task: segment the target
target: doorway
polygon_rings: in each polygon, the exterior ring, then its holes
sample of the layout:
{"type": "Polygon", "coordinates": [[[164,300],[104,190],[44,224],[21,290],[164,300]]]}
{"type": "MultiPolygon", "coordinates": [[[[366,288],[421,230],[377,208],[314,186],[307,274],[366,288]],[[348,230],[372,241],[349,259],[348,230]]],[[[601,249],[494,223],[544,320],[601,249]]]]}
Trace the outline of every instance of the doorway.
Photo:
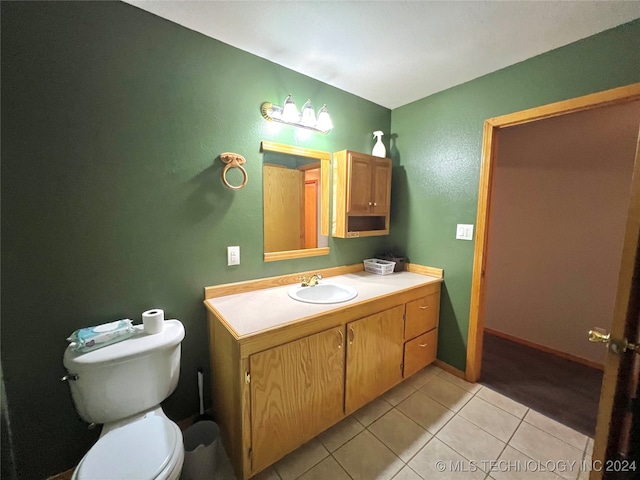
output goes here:
{"type": "Polygon", "coordinates": [[[640,100],[583,111],[501,130],[493,177],[491,214],[488,223],[488,239],[485,275],[483,383],[590,437],[594,435],[606,349],[587,341],[585,333],[595,326],[608,327],[615,303],[617,277],[620,265],[640,116],[640,100]]]}
{"type": "MultiPolygon", "coordinates": [[[[495,162],[497,157],[499,132],[504,128],[609,105],[622,104],[640,99],[640,83],[627,86],[492,119],[485,121],[478,207],[477,232],[475,248],[467,356],[466,377],[468,381],[477,381],[480,375],[482,355],[484,323],[485,277],[489,246],[488,229],[491,210],[492,184],[495,162]]],[[[625,265],[634,263],[638,237],[638,233],[636,223],[640,222],[640,215],[635,204],[639,201],[638,182],[639,166],[636,160],[632,197],[632,205],[627,222],[620,273],[617,284],[618,286],[612,335],[623,336],[626,326],[631,321],[627,317],[629,300],[633,293],[630,288],[633,269],[625,265]]],[[[613,355],[607,355],[605,367],[605,378],[603,382],[603,394],[600,406],[594,458],[602,460],[609,435],[609,430],[616,380],[621,363],[620,358],[613,355]]]]}

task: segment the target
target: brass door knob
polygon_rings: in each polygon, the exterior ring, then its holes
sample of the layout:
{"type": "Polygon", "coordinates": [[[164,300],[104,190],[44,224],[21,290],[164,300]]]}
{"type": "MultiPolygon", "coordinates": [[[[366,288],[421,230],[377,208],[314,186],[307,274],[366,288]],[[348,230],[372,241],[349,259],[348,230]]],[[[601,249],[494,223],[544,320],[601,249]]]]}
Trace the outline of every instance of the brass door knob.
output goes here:
{"type": "Polygon", "coordinates": [[[611,339],[610,333],[601,328],[595,328],[589,331],[589,341],[595,343],[602,343],[606,344],[610,352],[618,355],[627,351],[635,351],[636,353],[640,353],[640,344],[635,344],[628,342],[627,338],[617,339],[611,339]]]}
{"type": "Polygon", "coordinates": [[[603,329],[599,328],[594,328],[588,332],[589,337],[588,338],[589,341],[595,343],[609,343],[610,339],[610,334],[603,329]]]}

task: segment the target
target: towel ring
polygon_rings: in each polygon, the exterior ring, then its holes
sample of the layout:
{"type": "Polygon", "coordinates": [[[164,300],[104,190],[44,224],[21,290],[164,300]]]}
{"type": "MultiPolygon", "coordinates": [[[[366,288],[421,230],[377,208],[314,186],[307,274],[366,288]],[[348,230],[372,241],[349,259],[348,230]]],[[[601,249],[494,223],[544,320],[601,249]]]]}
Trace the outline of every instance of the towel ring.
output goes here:
{"type": "Polygon", "coordinates": [[[227,152],[220,154],[221,161],[226,164],[222,172],[222,180],[225,185],[229,188],[235,190],[241,189],[246,185],[248,180],[248,176],[246,170],[242,166],[246,161],[244,157],[238,154],[230,152],[227,152]],[[231,185],[226,178],[227,171],[232,168],[239,168],[243,176],[243,180],[241,184],[237,186],[231,185]]]}

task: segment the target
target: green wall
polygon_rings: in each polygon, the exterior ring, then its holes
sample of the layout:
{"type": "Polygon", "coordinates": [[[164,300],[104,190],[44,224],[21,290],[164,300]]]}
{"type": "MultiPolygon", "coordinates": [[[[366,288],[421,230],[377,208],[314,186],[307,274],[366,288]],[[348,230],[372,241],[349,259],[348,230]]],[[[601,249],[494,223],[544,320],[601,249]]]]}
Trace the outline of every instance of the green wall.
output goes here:
{"type": "Polygon", "coordinates": [[[392,113],[392,152],[401,174],[394,173],[392,208],[392,234],[395,243],[406,248],[412,262],[445,268],[445,280],[441,303],[438,358],[464,371],[465,366],[474,242],[455,240],[455,224],[460,223],[475,224],[483,125],[485,119],[640,81],[640,21],[635,21],[558,49],[396,109],[392,113]]]}
{"type": "Polygon", "coordinates": [[[208,373],[208,347],[203,292],[205,286],[324,267],[356,263],[380,250],[385,238],[333,240],[329,257],[268,263],[262,261],[262,191],[260,141],[264,139],[332,152],[347,148],[367,152],[373,147],[372,131],[390,131],[391,114],[389,110],[119,2],[1,2],[2,131],[2,333],[1,358],[18,473],[24,479],[43,478],[75,466],[97,436],[76,415],[67,386],[58,380],[64,373],[62,358],[67,336],[77,328],[127,317],[139,323],[141,311],[154,307],[163,307],[168,316],[181,319],[186,328],[180,381],[176,391],[163,405],[171,419],[180,420],[197,412],[196,366],[203,365],[208,373]],[[327,136],[266,122],[259,113],[262,101],[281,102],[290,92],[300,105],[309,97],[318,105],[326,103],[336,127],[327,136]],[[237,152],[247,158],[248,185],[240,191],[230,191],[221,182],[220,152],[237,152]],[[226,267],[226,245],[241,245],[241,266],[226,267]]]}
{"type": "Polygon", "coordinates": [[[196,366],[208,366],[205,313],[202,300],[204,286],[357,262],[391,245],[415,262],[445,268],[440,359],[464,369],[473,242],[454,241],[455,223],[475,223],[482,124],[485,118],[625,84],[640,81],[639,22],[622,26],[395,110],[391,111],[119,2],[1,2],[2,127],[2,229],[1,358],[16,465],[20,479],[42,478],[74,466],[97,437],[76,415],[67,387],[60,382],[65,338],[76,328],[129,316],[138,322],[142,311],[157,306],[186,324],[181,380],[175,393],[163,405],[168,415],[177,421],[197,412],[196,366]],[[368,153],[373,145],[372,130],[394,131],[388,150],[394,159],[391,238],[331,240],[331,256],[264,264],[262,258],[261,157],[258,144],[264,139],[333,152],[347,148],[368,153]],[[325,137],[265,122],[258,111],[262,101],[280,102],[290,92],[300,105],[307,98],[327,104],[336,128],[325,137]],[[233,151],[246,156],[249,184],[237,193],[222,186],[220,152],[233,151]],[[241,266],[226,267],[226,245],[241,245],[241,266]]]}

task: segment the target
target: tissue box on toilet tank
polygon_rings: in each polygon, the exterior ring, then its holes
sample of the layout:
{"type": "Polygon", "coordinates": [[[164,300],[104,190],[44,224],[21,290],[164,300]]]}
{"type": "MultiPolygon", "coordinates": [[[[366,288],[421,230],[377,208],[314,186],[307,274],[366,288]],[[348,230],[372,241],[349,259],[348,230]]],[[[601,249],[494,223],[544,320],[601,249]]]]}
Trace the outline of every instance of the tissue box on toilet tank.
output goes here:
{"type": "Polygon", "coordinates": [[[79,329],[72,333],[67,339],[71,344],[71,348],[81,352],[88,352],[125,340],[134,335],[138,331],[133,327],[131,319],[124,319],[96,326],[79,329]]]}

